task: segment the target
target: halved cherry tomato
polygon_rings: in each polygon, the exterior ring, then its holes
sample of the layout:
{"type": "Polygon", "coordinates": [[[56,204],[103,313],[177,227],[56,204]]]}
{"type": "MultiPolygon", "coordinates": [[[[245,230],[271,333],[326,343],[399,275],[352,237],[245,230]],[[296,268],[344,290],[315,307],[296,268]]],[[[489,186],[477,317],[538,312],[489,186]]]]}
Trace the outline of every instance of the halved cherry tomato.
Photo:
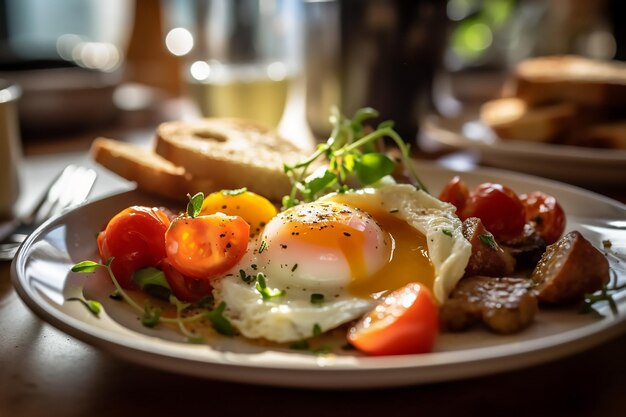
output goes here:
{"type": "Polygon", "coordinates": [[[457,209],[457,213],[460,213],[464,207],[469,196],[469,191],[467,186],[458,175],[453,178],[447,183],[441,192],[439,198],[442,201],[450,203],[454,205],[457,209]]]}
{"type": "Polygon", "coordinates": [[[250,227],[246,221],[237,216],[227,216],[219,214],[192,217],[183,216],[173,220],[165,235],[167,258],[174,267],[183,274],[193,278],[206,279],[214,278],[233,267],[243,256],[247,249],[250,227]]]}
{"type": "Polygon", "coordinates": [[[503,185],[492,183],[483,183],[471,192],[469,197],[459,216],[463,220],[472,217],[477,217],[481,219],[483,224],[488,231],[491,232],[498,241],[512,239],[520,235],[523,231],[524,226],[526,222],[526,216],[524,207],[515,192],[503,185]]]}
{"type": "Polygon", "coordinates": [[[426,353],[432,351],[439,331],[438,309],[429,290],[424,286],[418,283],[411,283],[387,295],[381,303],[349,330],[348,335],[348,341],[358,349],[370,355],[392,355],[426,353]]]}
{"type": "Polygon", "coordinates": [[[540,191],[536,191],[528,194],[523,194],[519,197],[525,209],[526,221],[534,226],[536,231],[545,241],[548,245],[556,242],[564,232],[566,223],[564,211],[555,198],[540,191]]]}
{"type": "Polygon", "coordinates": [[[104,231],[99,234],[97,239],[101,258],[105,261],[114,256],[111,267],[116,279],[123,288],[134,288],[132,281],[132,274],[138,269],[156,265],[166,256],[164,235],[171,221],[161,209],[141,206],[134,206],[123,210],[111,218],[104,231]]]}
{"type": "Polygon", "coordinates": [[[173,293],[179,300],[189,302],[195,302],[199,300],[203,297],[211,294],[212,287],[209,280],[203,279],[197,279],[186,276],[182,274],[165,258],[162,262],[160,266],[173,293]]]}

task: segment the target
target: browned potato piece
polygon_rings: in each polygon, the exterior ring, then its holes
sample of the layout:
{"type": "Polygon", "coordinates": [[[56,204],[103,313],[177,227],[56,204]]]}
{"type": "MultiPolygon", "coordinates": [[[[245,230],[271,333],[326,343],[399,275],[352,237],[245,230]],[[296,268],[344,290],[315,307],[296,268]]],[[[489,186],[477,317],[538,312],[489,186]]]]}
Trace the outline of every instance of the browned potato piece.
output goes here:
{"type": "Polygon", "coordinates": [[[586,293],[593,293],[609,282],[609,266],[607,258],[577,231],[571,231],[554,244],[549,246],[531,275],[531,279],[537,284],[536,289],[540,302],[552,304],[565,304],[581,301],[586,293]]]}
{"type": "Polygon", "coordinates": [[[538,308],[537,300],[534,292],[531,288],[533,283],[528,279],[504,277],[498,278],[482,276],[473,276],[462,279],[440,310],[440,320],[443,328],[452,331],[461,331],[481,321],[494,332],[506,334],[518,332],[527,327],[533,320],[538,308]]]}
{"type": "Polygon", "coordinates": [[[487,231],[479,218],[474,217],[466,219],[463,223],[463,236],[469,241],[472,246],[472,253],[465,271],[465,276],[483,275],[488,276],[505,276],[509,275],[513,272],[515,265],[515,261],[511,255],[503,250],[495,241],[492,234],[487,231]]]}

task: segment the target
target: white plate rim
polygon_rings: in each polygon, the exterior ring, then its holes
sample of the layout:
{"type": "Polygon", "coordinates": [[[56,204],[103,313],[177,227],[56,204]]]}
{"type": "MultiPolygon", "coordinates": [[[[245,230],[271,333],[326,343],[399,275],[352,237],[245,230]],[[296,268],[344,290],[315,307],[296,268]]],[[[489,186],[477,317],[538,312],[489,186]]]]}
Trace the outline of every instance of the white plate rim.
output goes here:
{"type": "MultiPolygon", "coordinates": [[[[113,199],[125,199],[136,195],[134,190],[104,197],[47,222],[26,239],[12,264],[11,275],[16,290],[27,306],[43,319],[71,336],[128,360],[168,371],[203,377],[272,385],[333,389],[346,388],[371,388],[426,383],[465,378],[516,369],[572,354],[604,342],[626,330],[626,315],[601,320],[582,329],[529,341],[519,345],[501,345],[491,349],[480,348],[455,352],[436,352],[432,354],[348,360],[318,357],[305,354],[293,361],[257,360],[234,353],[209,353],[206,349],[165,341],[154,341],[142,336],[135,339],[122,338],[118,335],[104,332],[77,318],[69,316],[53,306],[32,286],[26,281],[24,267],[30,248],[53,225],[62,224],[68,217],[97,203],[113,199]]],[[[592,198],[626,213],[626,206],[609,198],[575,187],[535,177],[493,169],[479,169],[472,172],[505,179],[512,178],[530,181],[541,186],[557,187],[568,192],[592,198]]],[[[419,161],[418,168],[451,175],[455,172],[431,163],[419,161]]]]}

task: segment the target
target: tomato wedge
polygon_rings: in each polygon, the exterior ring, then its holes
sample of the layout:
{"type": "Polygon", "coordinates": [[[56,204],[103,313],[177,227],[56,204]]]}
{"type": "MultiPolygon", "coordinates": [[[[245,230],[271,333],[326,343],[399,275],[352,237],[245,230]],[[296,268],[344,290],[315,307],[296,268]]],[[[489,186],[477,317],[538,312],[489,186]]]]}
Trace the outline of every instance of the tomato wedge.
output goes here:
{"type": "Polygon", "coordinates": [[[214,278],[227,271],[239,262],[247,250],[250,227],[246,221],[237,216],[227,216],[220,214],[192,217],[183,216],[173,220],[165,235],[165,242],[168,261],[179,271],[183,274],[193,278],[204,279],[214,278]]]}
{"type": "Polygon", "coordinates": [[[432,351],[439,331],[438,308],[428,288],[418,283],[411,283],[388,294],[379,305],[348,331],[348,341],[359,350],[371,355],[393,355],[426,353],[432,351]]]}
{"type": "Polygon", "coordinates": [[[212,288],[210,281],[205,279],[197,279],[188,277],[180,273],[165,257],[160,266],[173,293],[179,300],[187,302],[195,302],[206,296],[211,294],[212,288]]]}
{"type": "Polygon", "coordinates": [[[520,200],[525,208],[526,220],[528,223],[532,224],[538,234],[544,239],[545,243],[549,245],[555,243],[561,236],[565,229],[566,221],[564,211],[560,205],[554,197],[539,191],[535,191],[530,193],[520,195],[520,200]]]}
{"type": "Polygon", "coordinates": [[[450,203],[454,205],[457,209],[457,215],[465,206],[466,202],[469,197],[469,191],[467,185],[463,182],[459,176],[454,176],[445,186],[441,192],[439,198],[442,201],[450,203]]]}
{"type": "Polygon", "coordinates": [[[123,288],[136,288],[132,281],[132,274],[138,269],[151,266],[155,266],[166,256],[164,235],[170,223],[166,213],[160,209],[141,206],[133,206],[123,210],[111,218],[104,231],[99,234],[97,241],[101,258],[105,261],[114,256],[111,267],[116,279],[123,288]]]}

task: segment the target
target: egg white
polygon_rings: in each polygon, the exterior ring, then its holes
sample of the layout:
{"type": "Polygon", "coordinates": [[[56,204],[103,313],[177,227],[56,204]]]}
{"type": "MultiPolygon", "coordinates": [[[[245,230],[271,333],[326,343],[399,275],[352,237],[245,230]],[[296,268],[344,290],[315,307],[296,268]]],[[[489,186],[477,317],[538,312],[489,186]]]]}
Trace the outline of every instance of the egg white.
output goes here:
{"type": "MultiPolygon", "coordinates": [[[[345,284],[304,287],[297,285],[289,285],[289,275],[293,272],[290,265],[285,265],[284,273],[273,279],[277,274],[275,267],[265,278],[268,288],[286,291],[283,296],[264,300],[255,287],[254,282],[247,283],[240,278],[240,270],[250,277],[267,270],[267,260],[257,254],[258,244],[251,244],[251,249],[241,262],[225,277],[215,281],[213,293],[217,302],[225,301],[227,307],[224,314],[245,338],[263,338],[271,341],[287,342],[300,340],[314,336],[314,327],[318,327],[323,332],[359,318],[369,311],[376,303],[375,297],[361,297],[350,294],[345,289],[345,284]],[[318,304],[311,303],[311,293],[322,293],[325,301],[318,304]]],[[[392,184],[377,188],[369,188],[353,192],[350,197],[367,201],[370,206],[375,205],[405,221],[409,227],[413,227],[426,236],[429,256],[434,270],[433,294],[437,302],[443,303],[462,276],[471,253],[471,246],[462,234],[462,223],[455,213],[455,207],[409,185],[392,184]]],[[[329,201],[336,197],[331,194],[318,201],[329,201]]],[[[333,280],[328,276],[322,276],[319,281],[333,280]]]]}
{"type": "MultiPolygon", "coordinates": [[[[433,288],[433,294],[438,303],[442,304],[463,275],[471,253],[471,245],[462,235],[462,223],[456,214],[456,208],[451,204],[442,201],[431,195],[408,184],[391,184],[378,188],[368,188],[354,192],[356,198],[370,199],[384,210],[403,220],[426,236],[429,256],[433,265],[435,273],[433,288]]],[[[334,198],[333,193],[321,198],[320,201],[334,198]]]]}

